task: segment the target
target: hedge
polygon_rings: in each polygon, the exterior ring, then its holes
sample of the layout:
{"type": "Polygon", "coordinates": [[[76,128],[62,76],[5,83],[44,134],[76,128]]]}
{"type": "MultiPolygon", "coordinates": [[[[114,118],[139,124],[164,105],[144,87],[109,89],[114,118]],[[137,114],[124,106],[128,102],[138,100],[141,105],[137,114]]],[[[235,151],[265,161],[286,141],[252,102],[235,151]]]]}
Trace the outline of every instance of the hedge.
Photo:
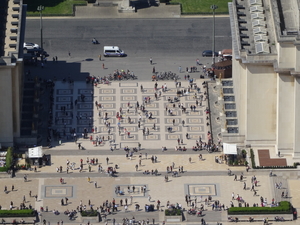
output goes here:
{"type": "Polygon", "coordinates": [[[0,172],[7,172],[8,168],[7,170],[7,167],[0,167],[0,172]]]}
{"type": "Polygon", "coordinates": [[[13,165],[14,156],[13,158],[13,149],[14,148],[10,147],[7,149],[6,160],[5,158],[6,166],[4,167],[0,167],[0,172],[7,172],[10,168],[11,170],[11,166],[13,165]]]}
{"type": "Polygon", "coordinates": [[[11,168],[11,167],[13,164],[13,151],[12,147],[9,147],[7,151],[6,158],[6,166],[7,168],[11,168]]]}
{"type": "Polygon", "coordinates": [[[182,213],[181,209],[166,209],[165,212],[165,216],[181,216],[182,214],[182,213]]]}
{"type": "Polygon", "coordinates": [[[288,214],[292,213],[292,207],[290,203],[291,202],[283,201],[279,203],[279,206],[275,207],[233,207],[229,208],[228,213],[229,215],[233,214],[237,215],[235,214],[288,214]]]}
{"type": "Polygon", "coordinates": [[[35,210],[31,209],[25,209],[21,210],[0,210],[0,217],[32,217],[36,215],[36,214],[35,210]]]}
{"type": "Polygon", "coordinates": [[[97,214],[99,213],[95,210],[88,210],[86,211],[82,211],[81,214],[82,217],[90,217],[91,215],[91,217],[99,215],[97,214]]]}
{"type": "Polygon", "coordinates": [[[250,149],[250,155],[252,168],[255,168],[256,167],[255,162],[255,156],[253,150],[254,149],[250,149]]]}

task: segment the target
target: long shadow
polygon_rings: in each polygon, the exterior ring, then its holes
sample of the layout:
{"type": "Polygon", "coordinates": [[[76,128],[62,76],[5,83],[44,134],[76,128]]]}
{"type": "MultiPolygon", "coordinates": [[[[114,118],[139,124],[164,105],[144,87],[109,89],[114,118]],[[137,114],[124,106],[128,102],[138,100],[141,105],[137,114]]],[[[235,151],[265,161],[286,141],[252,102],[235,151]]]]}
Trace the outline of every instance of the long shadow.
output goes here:
{"type": "Polygon", "coordinates": [[[137,1],[132,1],[130,2],[132,7],[135,7],[135,10],[138,11],[139,9],[143,9],[153,7],[151,6],[157,7],[159,6],[158,2],[160,1],[150,0],[139,0],[137,1]]]}
{"type": "MultiPolygon", "coordinates": [[[[20,143],[24,142],[27,145],[19,144],[19,149],[20,153],[25,150],[33,146],[40,146],[53,148],[59,145],[63,145],[67,142],[75,142],[74,147],[78,148],[73,135],[75,131],[79,139],[85,128],[89,134],[94,126],[93,121],[93,105],[94,101],[93,92],[93,85],[91,79],[89,78],[90,74],[81,72],[81,62],[75,62],[69,63],[65,61],[57,61],[54,56],[52,62],[48,61],[42,68],[38,57],[37,63],[25,65],[24,83],[21,125],[21,134],[20,143]],[[31,141],[26,141],[30,136],[31,141]],[[22,136],[25,138],[23,142],[22,136]]],[[[37,163],[45,166],[44,159],[38,158],[32,158],[32,164],[37,163]]],[[[51,157],[47,156],[48,160],[46,165],[51,165],[51,157]]],[[[84,60],[89,61],[92,59],[85,59],[84,60]]]]}

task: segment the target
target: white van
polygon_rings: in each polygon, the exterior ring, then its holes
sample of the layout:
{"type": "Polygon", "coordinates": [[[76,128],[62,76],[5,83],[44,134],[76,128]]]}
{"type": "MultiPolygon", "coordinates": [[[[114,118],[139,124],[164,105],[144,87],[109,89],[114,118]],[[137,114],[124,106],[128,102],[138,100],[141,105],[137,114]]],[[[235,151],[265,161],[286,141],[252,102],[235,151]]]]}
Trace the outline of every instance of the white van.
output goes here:
{"type": "Polygon", "coordinates": [[[104,56],[106,57],[113,56],[117,56],[121,57],[125,55],[124,51],[123,51],[117,46],[104,46],[104,56]]]}

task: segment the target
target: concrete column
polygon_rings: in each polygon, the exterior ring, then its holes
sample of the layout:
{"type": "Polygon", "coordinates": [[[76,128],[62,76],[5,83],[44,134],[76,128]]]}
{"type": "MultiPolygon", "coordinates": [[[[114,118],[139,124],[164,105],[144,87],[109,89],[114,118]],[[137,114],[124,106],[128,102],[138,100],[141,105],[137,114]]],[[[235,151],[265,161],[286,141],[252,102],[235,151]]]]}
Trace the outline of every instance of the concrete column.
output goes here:
{"type": "Polygon", "coordinates": [[[130,1],[128,0],[123,0],[122,5],[125,9],[126,8],[130,6],[130,1]]]}
{"type": "Polygon", "coordinates": [[[300,112],[300,78],[298,77],[295,78],[294,87],[295,85],[294,92],[295,97],[294,99],[295,109],[293,110],[294,114],[294,122],[293,126],[295,126],[294,137],[294,152],[293,156],[296,158],[300,158],[300,118],[298,112],[300,112]]]}
{"type": "Polygon", "coordinates": [[[0,68],[1,72],[0,81],[0,102],[3,104],[0,104],[0,122],[1,126],[0,133],[0,143],[4,146],[12,146],[13,142],[13,97],[11,68],[7,67],[2,67],[4,68],[0,68]]]}
{"type": "Polygon", "coordinates": [[[278,74],[277,87],[277,118],[276,125],[277,129],[276,134],[276,138],[277,150],[284,154],[293,154],[294,132],[294,105],[295,101],[294,86],[294,82],[295,78],[288,74],[278,74]]]}

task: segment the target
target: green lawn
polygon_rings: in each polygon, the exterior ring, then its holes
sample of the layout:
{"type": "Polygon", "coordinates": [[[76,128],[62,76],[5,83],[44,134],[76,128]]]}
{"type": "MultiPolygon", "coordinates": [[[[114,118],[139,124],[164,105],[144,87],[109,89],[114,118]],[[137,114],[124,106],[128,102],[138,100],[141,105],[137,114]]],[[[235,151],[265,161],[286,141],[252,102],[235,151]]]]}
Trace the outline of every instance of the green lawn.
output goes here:
{"type": "Polygon", "coordinates": [[[43,15],[51,14],[55,15],[62,14],[60,15],[67,14],[72,14],[73,12],[73,4],[86,4],[86,1],[82,0],[42,0],[44,1],[38,0],[24,0],[24,4],[28,4],[27,14],[32,15],[39,15],[39,11],[38,13],[37,8],[39,5],[43,5],[45,7],[43,11],[43,15]]]}
{"type": "Polygon", "coordinates": [[[232,2],[232,0],[171,0],[170,3],[181,3],[182,5],[182,13],[204,13],[202,14],[212,13],[212,11],[210,8],[211,5],[217,5],[218,7],[215,12],[218,14],[222,13],[223,14],[228,14],[228,2],[232,2]]]}
{"type": "MultiPolygon", "coordinates": [[[[45,7],[43,11],[43,15],[71,15],[73,12],[73,4],[86,4],[86,1],[82,0],[23,0],[24,4],[27,4],[28,8],[27,13],[29,15],[39,15],[39,12],[37,11],[37,7],[42,4],[45,7]]],[[[181,3],[182,7],[182,13],[188,13],[211,14],[212,12],[210,6],[214,4],[218,6],[218,8],[215,12],[218,14],[228,14],[228,2],[231,2],[231,0],[170,0],[170,3],[181,3]]]]}

